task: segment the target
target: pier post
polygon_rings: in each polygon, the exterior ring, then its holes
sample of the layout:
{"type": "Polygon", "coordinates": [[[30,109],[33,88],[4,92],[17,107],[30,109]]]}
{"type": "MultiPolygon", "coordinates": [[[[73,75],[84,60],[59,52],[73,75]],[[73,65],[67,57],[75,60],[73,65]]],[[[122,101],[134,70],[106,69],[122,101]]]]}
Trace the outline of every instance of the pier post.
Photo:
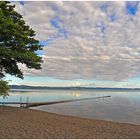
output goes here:
{"type": "Polygon", "coordinates": [[[27,100],[26,107],[27,109],[28,107],[29,96],[27,96],[27,100]]]}
{"type": "Polygon", "coordinates": [[[22,96],[20,96],[20,107],[22,107],[22,96]]]}

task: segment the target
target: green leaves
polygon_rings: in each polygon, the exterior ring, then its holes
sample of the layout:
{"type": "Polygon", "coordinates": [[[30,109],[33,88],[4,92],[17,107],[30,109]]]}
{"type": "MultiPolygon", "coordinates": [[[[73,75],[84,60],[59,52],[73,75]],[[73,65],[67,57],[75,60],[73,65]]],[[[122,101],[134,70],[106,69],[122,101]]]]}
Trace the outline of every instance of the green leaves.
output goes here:
{"type": "Polygon", "coordinates": [[[6,97],[7,95],[8,97],[9,85],[8,87],[8,82],[6,81],[0,80],[0,96],[6,97]]]}
{"type": "MultiPolygon", "coordinates": [[[[26,25],[24,19],[23,21],[22,15],[21,15],[14,10],[15,5],[10,5],[10,2],[0,1],[0,79],[5,76],[6,73],[23,79],[23,73],[21,69],[19,69],[18,64],[21,63],[26,65],[27,67],[28,68],[41,69],[42,58],[40,56],[36,55],[35,51],[40,50],[42,50],[42,46],[40,45],[38,40],[35,39],[35,31],[31,29],[28,25],[26,25]]],[[[0,95],[4,90],[8,89],[6,81],[2,81],[1,79],[0,84],[1,84],[0,89],[1,90],[0,95]],[[2,86],[3,84],[3,88],[2,86]]]]}
{"type": "Polygon", "coordinates": [[[0,4],[0,67],[2,68],[1,73],[8,73],[12,75],[14,75],[20,78],[23,78],[23,75],[21,70],[19,69],[17,64],[20,63],[24,64],[29,68],[40,69],[41,67],[42,58],[41,57],[36,55],[34,51],[41,50],[43,46],[39,45],[39,41],[34,38],[35,36],[35,31],[34,31],[27,25],[25,23],[21,15],[17,13],[14,9],[15,6],[10,5],[10,3],[8,2],[1,1],[0,4]]]}

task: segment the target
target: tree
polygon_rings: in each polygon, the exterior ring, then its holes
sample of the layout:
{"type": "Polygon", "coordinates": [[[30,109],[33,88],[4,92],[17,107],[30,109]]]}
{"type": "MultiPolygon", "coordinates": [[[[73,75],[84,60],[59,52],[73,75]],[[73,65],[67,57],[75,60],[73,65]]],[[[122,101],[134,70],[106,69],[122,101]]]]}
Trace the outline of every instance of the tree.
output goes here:
{"type": "MultiPolygon", "coordinates": [[[[35,53],[35,51],[40,50],[42,50],[42,46],[40,45],[38,40],[35,39],[35,31],[31,29],[28,25],[26,25],[24,20],[23,19],[22,15],[21,15],[14,10],[15,6],[16,5],[11,5],[10,2],[0,1],[0,79],[1,79],[7,74],[13,75],[22,79],[23,79],[23,73],[21,69],[18,67],[19,63],[24,64],[25,64],[27,68],[31,69],[32,68],[37,69],[41,69],[42,58],[35,53]]],[[[5,85],[7,84],[6,82],[5,85]]]]}

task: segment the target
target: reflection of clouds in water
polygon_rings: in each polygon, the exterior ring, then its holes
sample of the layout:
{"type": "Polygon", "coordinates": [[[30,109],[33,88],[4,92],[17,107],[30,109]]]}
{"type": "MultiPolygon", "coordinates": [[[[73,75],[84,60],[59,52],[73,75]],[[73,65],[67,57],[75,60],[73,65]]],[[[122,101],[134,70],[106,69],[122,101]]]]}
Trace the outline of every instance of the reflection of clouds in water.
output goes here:
{"type": "Polygon", "coordinates": [[[80,97],[80,95],[81,95],[79,91],[75,91],[70,94],[75,97],[80,97]]]}

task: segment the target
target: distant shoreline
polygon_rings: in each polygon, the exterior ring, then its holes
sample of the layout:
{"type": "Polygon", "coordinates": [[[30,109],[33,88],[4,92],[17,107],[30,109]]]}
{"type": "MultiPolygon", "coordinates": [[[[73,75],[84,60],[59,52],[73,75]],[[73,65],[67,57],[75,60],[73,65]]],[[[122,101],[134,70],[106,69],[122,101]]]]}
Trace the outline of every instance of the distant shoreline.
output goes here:
{"type": "Polygon", "coordinates": [[[107,88],[101,87],[84,87],[80,86],[76,87],[55,87],[41,86],[34,86],[20,85],[10,85],[10,90],[25,89],[35,89],[50,90],[116,90],[114,91],[118,90],[119,92],[119,90],[123,91],[130,90],[136,90],[140,91],[140,88],[113,88],[105,87],[107,88]]]}
{"type": "Polygon", "coordinates": [[[94,120],[90,119],[84,119],[77,117],[68,116],[55,114],[56,113],[51,113],[40,111],[28,109],[12,107],[0,107],[0,119],[1,123],[0,132],[0,138],[3,139],[24,139],[22,138],[35,139],[66,139],[70,138],[71,139],[85,139],[87,138],[94,139],[98,138],[99,139],[105,138],[112,139],[126,138],[131,139],[139,139],[140,137],[140,125],[135,125],[123,123],[119,123],[107,121],[94,120]]]}

